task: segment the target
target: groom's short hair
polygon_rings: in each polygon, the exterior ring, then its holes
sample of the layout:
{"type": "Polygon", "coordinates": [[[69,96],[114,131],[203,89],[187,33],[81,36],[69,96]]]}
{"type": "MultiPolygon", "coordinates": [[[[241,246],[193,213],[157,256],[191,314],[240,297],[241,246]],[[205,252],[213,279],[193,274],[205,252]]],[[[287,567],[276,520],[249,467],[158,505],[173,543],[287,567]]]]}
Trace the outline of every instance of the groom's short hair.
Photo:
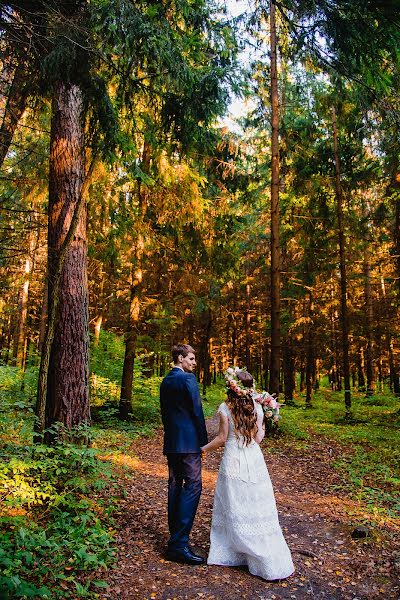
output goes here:
{"type": "Polygon", "coordinates": [[[175,364],[178,360],[178,356],[181,355],[185,357],[191,352],[195,354],[195,351],[192,346],[191,346],[187,344],[178,344],[172,347],[172,357],[175,364]]]}

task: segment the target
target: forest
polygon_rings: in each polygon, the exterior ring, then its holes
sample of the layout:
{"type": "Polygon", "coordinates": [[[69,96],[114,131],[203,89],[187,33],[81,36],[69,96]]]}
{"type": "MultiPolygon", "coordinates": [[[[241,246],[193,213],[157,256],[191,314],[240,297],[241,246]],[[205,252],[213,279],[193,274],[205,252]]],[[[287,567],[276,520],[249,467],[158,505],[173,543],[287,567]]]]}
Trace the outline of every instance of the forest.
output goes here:
{"type": "MultiPolygon", "coordinates": [[[[161,456],[159,384],[171,367],[171,347],[180,341],[196,348],[197,375],[206,416],[213,428],[213,416],[225,393],[223,373],[230,366],[246,367],[257,381],[257,388],[277,395],[282,403],[280,425],[271,427],[263,447],[288,529],[293,532],[298,570],[294,581],[267,589],[277,598],[398,599],[400,566],[399,523],[400,271],[400,1],[268,0],[223,3],[215,0],[26,0],[0,3],[0,500],[0,598],[265,598],[261,583],[237,569],[228,582],[224,571],[204,571],[201,576],[163,561],[166,470],[161,456]],[[187,588],[167,587],[172,569],[175,577],[188,577],[187,588]],[[303,521],[314,522],[315,546],[303,521]],[[360,540],[350,537],[354,527],[361,528],[360,540]]],[[[210,517],[208,503],[219,461],[212,459],[206,469],[205,507],[200,516],[198,547],[206,548],[210,517]]]]}

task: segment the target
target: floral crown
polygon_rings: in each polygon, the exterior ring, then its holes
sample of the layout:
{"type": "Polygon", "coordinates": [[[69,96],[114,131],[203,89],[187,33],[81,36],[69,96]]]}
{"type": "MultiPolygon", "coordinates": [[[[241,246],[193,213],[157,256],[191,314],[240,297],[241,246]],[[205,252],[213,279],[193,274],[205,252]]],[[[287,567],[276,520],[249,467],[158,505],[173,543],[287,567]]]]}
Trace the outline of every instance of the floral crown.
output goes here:
{"type": "Polygon", "coordinates": [[[255,388],[255,384],[251,387],[245,387],[239,378],[239,373],[247,372],[247,368],[241,368],[237,367],[229,367],[224,373],[227,388],[232,390],[239,396],[250,396],[263,407],[264,413],[266,417],[277,423],[280,418],[279,411],[281,405],[274,396],[265,391],[259,392],[255,388]]]}
{"type": "Polygon", "coordinates": [[[239,396],[249,395],[253,388],[245,387],[240,380],[238,376],[239,373],[247,372],[246,368],[241,368],[237,367],[230,367],[225,371],[224,375],[226,382],[226,386],[233,391],[239,396]]]}

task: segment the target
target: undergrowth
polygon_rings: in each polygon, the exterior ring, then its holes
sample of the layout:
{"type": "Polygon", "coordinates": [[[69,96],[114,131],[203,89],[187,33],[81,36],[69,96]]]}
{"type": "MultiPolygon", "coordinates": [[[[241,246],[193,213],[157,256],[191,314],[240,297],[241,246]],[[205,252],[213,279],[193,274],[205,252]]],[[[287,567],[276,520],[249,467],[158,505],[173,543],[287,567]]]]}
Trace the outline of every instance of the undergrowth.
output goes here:
{"type": "Polygon", "coordinates": [[[303,396],[298,395],[294,406],[287,406],[281,409],[282,419],[280,425],[281,434],[287,438],[292,439],[294,446],[306,448],[311,445],[314,436],[322,436],[327,440],[341,443],[342,454],[333,462],[333,466],[340,472],[345,481],[344,487],[356,499],[364,503],[374,512],[383,512],[391,517],[398,516],[400,509],[399,487],[400,483],[399,465],[400,461],[400,444],[398,408],[399,399],[394,397],[388,390],[373,397],[366,398],[362,393],[352,392],[352,408],[350,416],[345,415],[343,393],[332,391],[322,385],[320,390],[314,394],[311,408],[305,408],[303,396]]]}
{"type": "Polygon", "coordinates": [[[0,511],[0,596],[3,600],[14,598],[96,598],[103,587],[107,585],[100,575],[112,562],[114,557],[111,500],[113,485],[110,464],[98,459],[98,451],[92,448],[81,448],[71,444],[57,445],[53,447],[32,444],[33,412],[33,400],[35,395],[37,368],[23,375],[18,369],[2,366],[0,372],[1,411],[0,416],[0,496],[2,501],[0,511]],[[26,386],[20,390],[23,378],[26,386]]]}

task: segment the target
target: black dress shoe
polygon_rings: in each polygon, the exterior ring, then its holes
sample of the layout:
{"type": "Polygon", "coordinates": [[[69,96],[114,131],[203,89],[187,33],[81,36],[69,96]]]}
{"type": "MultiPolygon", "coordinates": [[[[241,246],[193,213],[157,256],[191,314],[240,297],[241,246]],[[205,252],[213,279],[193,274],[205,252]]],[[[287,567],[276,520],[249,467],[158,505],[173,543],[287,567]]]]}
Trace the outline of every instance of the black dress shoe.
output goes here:
{"type": "Polygon", "coordinates": [[[166,554],[166,558],[171,561],[181,563],[195,565],[200,565],[204,563],[204,558],[195,554],[187,547],[186,547],[181,550],[168,550],[166,554]]]}

